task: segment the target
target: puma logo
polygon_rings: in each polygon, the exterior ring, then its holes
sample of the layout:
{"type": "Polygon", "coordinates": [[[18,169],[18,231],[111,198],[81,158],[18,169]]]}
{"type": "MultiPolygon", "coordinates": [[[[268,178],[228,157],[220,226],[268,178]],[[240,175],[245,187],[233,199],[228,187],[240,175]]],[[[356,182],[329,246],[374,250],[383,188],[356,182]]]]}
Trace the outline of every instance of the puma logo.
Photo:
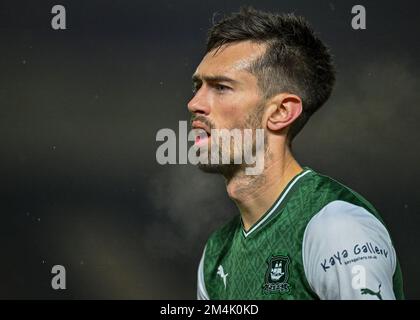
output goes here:
{"type": "Polygon", "coordinates": [[[219,265],[217,272],[217,276],[218,274],[222,279],[224,284],[225,290],[226,288],[226,277],[228,276],[227,272],[225,275],[224,270],[222,265],[219,265]]]}
{"type": "Polygon", "coordinates": [[[379,284],[378,292],[375,292],[370,289],[367,288],[361,289],[361,294],[364,295],[368,294],[371,295],[377,296],[379,300],[383,300],[381,294],[380,295],[381,289],[381,284],[379,284]]]}

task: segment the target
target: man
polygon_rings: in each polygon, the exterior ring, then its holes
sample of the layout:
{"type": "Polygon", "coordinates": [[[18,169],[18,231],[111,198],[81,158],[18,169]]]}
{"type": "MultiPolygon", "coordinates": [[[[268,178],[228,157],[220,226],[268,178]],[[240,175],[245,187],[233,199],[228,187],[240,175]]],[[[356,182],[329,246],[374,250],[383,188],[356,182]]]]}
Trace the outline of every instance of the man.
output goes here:
{"type": "Polygon", "coordinates": [[[211,150],[217,143],[211,138],[211,129],[264,129],[264,168],[260,175],[249,175],[245,173],[246,164],[224,163],[200,164],[203,171],[224,174],[228,194],[238,207],[240,214],[210,236],[198,268],[198,299],[403,299],[401,271],[390,236],[375,208],[360,195],[336,181],[307,167],[301,167],[291,153],[291,142],[313,113],[319,109],[329,97],[335,80],[334,70],[329,52],[304,19],[293,15],[278,15],[247,8],[224,19],[212,27],[209,33],[206,54],[194,73],[194,95],[188,105],[192,118],[193,128],[206,130],[207,139],[197,139],[196,144],[206,145],[211,150]]]}

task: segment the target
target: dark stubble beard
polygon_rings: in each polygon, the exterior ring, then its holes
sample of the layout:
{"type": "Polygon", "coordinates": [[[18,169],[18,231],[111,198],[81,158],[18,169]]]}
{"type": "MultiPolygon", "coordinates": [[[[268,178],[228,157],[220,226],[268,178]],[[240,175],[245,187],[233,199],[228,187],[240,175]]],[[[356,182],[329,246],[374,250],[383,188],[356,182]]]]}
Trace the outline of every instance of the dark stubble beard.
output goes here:
{"type": "MultiPolygon", "coordinates": [[[[211,163],[211,153],[209,149],[209,159],[208,164],[198,164],[199,169],[207,173],[214,173],[223,175],[227,179],[229,179],[239,172],[244,171],[247,166],[250,166],[245,163],[243,155],[242,156],[242,163],[238,164],[234,164],[233,151],[232,149],[231,152],[230,163],[226,164],[222,164],[222,149],[219,144],[219,163],[211,163]]],[[[252,151],[255,156],[256,149],[256,129],[261,128],[261,125],[264,108],[264,105],[261,104],[254,109],[247,117],[243,124],[231,129],[240,129],[242,133],[242,142],[243,140],[243,133],[242,129],[252,129],[252,135],[253,139],[252,146],[252,151]]],[[[210,128],[215,128],[207,119],[203,119],[199,116],[193,120],[199,120],[206,124],[210,128]]],[[[264,131],[264,141],[267,142],[266,131],[264,131]]],[[[264,152],[266,152],[266,143],[264,143],[264,152]]]]}

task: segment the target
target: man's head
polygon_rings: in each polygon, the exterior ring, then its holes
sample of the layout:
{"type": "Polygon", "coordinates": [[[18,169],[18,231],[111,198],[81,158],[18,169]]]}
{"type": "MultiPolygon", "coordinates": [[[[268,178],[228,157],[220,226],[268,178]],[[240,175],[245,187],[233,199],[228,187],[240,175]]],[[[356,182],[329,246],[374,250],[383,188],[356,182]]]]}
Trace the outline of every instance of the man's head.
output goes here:
{"type": "Polygon", "coordinates": [[[250,8],[246,8],[225,18],[210,29],[207,44],[206,54],[197,69],[193,77],[195,95],[187,105],[196,120],[195,127],[203,126],[207,129],[263,128],[266,132],[269,144],[276,144],[268,147],[272,149],[276,146],[287,148],[314,112],[320,108],[330,95],[335,81],[335,75],[329,51],[317,37],[304,18],[291,15],[283,15],[261,12],[250,8]],[[251,123],[248,119],[255,119],[251,123]]]}

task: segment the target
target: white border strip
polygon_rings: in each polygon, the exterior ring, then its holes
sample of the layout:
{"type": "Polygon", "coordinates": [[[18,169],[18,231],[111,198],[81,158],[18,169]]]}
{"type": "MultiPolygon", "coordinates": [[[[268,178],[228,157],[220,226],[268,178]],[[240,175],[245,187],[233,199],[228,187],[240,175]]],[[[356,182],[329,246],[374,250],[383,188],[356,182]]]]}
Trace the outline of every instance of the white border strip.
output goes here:
{"type": "Polygon", "coordinates": [[[258,229],[258,227],[268,219],[278,207],[282,202],[285,197],[297,181],[311,171],[312,170],[308,169],[307,170],[303,172],[298,176],[297,176],[294,180],[289,186],[282,196],[275,205],[272,209],[257,225],[253,226],[249,232],[248,233],[242,228],[245,237],[249,236],[252,232],[258,229]]]}
{"type": "Polygon", "coordinates": [[[210,300],[209,295],[206,288],[204,273],[204,262],[206,250],[207,246],[205,246],[200,261],[198,269],[197,282],[197,300],[210,300]]]}

